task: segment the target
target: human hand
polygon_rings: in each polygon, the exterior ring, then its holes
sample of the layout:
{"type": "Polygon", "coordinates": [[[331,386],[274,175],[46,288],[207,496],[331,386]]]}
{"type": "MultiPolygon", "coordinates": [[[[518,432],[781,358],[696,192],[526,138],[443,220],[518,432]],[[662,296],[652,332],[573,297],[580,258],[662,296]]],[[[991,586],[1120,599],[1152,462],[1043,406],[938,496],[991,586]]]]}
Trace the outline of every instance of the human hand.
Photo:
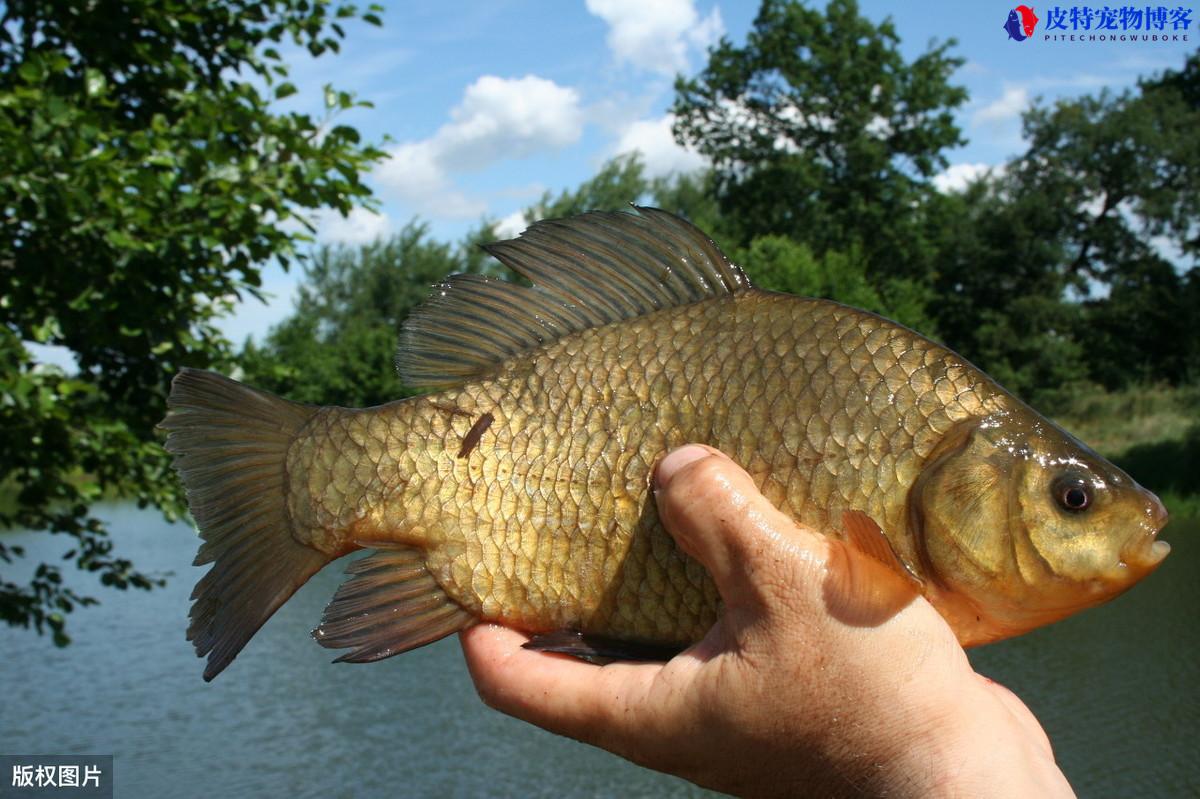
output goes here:
{"type": "Polygon", "coordinates": [[[974,672],[950,628],[928,602],[919,596],[875,626],[855,625],[830,612],[828,582],[841,559],[863,557],[840,543],[798,525],[764,499],[747,473],[715,449],[693,445],[672,451],[655,472],[656,496],[661,519],[678,544],[710,572],[724,601],[723,615],[701,642],[664,664],[620,663],[598,666],[567,657],[522,649],[527,636],[496,625],[478,625],[461,634],[465,657],[479,693],[487,705],[552,731],[601,747],[647,767],[681,776],[703,786],[740,795],[1071,796],[1071,789],[1055,763],[1048,740],[1035,718],[1014,694],[974,672]]]}

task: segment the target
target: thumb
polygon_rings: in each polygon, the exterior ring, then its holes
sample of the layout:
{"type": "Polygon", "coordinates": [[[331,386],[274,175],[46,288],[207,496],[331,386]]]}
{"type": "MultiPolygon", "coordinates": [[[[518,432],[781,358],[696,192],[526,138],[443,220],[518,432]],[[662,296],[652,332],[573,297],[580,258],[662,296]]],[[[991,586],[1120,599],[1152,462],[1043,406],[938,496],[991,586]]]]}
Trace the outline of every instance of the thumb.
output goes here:
{"type": "Polygon", "coordinates": [[[655,473],[654,492],[661,521],[683,551],[699,562],[710,573],[726,605],[769,610],[778,603],[781,593],[792,594],[798,586],[797,564],[814,566],[814,576],[826,558],[825,543],[811,531],[801,527],[762,496],[748,473],[718,450],[701,445],[689,445],[672,451],[662,460],[655,473]]]}

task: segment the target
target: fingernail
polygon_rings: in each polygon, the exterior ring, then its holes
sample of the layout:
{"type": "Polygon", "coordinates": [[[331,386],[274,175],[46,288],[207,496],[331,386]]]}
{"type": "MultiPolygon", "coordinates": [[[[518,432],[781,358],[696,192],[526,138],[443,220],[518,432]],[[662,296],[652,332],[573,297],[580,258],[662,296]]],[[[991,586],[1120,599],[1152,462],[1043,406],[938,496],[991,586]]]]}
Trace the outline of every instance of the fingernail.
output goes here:
{"type": "Polygon", "coordinates": [[[657,467],[655,474],[655,490],[660,490],[666,487],[677,472],[684,467],[691,463],[713,454],[705,448],[698,445],[686,445],[674,450],[664,457],[657,467]]]}

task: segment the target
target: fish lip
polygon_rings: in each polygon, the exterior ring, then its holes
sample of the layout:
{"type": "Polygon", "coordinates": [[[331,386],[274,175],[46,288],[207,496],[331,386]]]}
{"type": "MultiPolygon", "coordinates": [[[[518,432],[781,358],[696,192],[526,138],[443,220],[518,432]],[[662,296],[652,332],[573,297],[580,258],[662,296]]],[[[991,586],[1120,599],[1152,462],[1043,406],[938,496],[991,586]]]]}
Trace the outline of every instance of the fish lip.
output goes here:
{"type": "Polygon", "coordinates": [[[1157,496],[1151,494],[1151,502],[1148,503],[1147,513],[1150,516],[1155,527],[1155,535],[1166,525],[1169,520],[1169,513],[1165,506],[1157,496]]]}
{"type": "Polygon", "coordinates": [[[1158,497],[1151,495],[1146,507],[1146,521],[1142,523],[1140,532],[1132,537],[1121,550],[1121,562],[1134,567],[1142,575],[1157,567],[1172,550],[1168,542],[1156,539],[1158,535],[1168,522],[1169,513],[1158,497]]]}

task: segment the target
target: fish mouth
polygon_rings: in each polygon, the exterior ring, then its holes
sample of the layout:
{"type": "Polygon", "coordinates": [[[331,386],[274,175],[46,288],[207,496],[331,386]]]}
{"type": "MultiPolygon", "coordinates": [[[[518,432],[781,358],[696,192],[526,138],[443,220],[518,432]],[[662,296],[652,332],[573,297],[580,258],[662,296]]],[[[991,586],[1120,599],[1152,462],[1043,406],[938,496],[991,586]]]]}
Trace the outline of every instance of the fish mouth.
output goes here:
{"type": "Polygon", "coordinates": [[[1151,494],[1145,510],[1145,519],[1140,526],[1140,530],[1126,543],[1121,552],[1121,562],[1137,570],[1140,577],[1157,567],[1164,560],[1171,550],[1170,544],[1166,541],[1158,540],[1157,536],[1169,519],[1169,514],[1162,502],[1151,494]]]}

